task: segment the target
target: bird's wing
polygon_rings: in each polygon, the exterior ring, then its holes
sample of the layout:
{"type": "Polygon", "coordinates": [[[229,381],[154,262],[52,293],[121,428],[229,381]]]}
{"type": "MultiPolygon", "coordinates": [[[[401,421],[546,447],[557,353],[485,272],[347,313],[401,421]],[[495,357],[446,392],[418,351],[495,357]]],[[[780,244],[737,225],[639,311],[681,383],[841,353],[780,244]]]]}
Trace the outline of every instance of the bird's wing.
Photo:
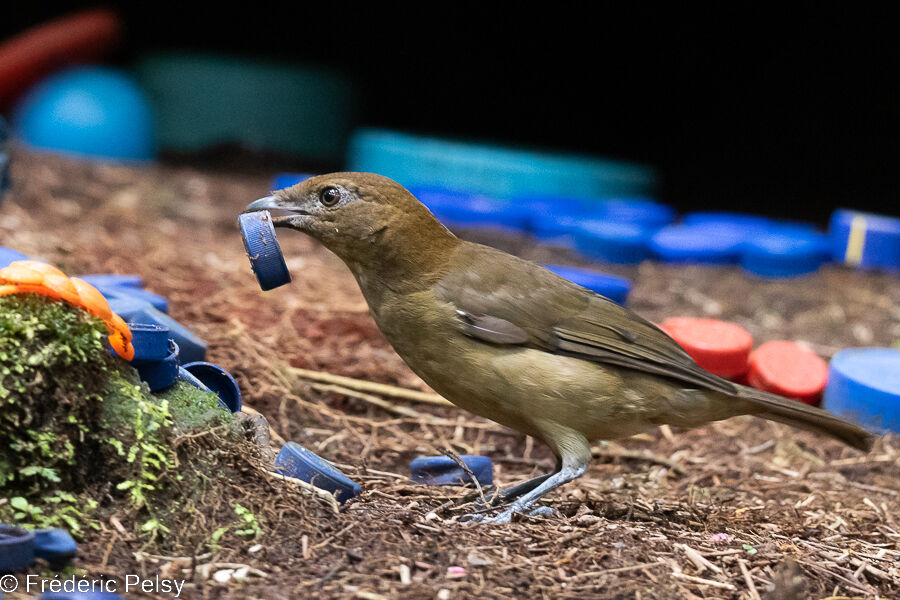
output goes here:
{"type": "Polygon", "coordinates": [[[454,306],[461,331],[468,336],[491,344],[528,346],[556,354],[571,356],[599,363],[611,364],[666,377],[732,395],[738,393],[735,385],[704,370],[673,340],[654,325],[608,299],[576,285],[534,264],[486,247],[473,244],[463,244],[455,256],[451,267],[434,288],[438,297],[454,306]]]}

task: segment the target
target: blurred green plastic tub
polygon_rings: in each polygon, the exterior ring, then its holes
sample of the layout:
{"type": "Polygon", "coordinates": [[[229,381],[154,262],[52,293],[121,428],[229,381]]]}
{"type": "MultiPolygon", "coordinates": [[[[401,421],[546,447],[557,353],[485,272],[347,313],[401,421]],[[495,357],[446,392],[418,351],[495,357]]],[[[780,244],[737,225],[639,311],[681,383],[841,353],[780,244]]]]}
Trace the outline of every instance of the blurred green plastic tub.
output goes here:
{"type": "Polygon", "coordinates": [[[652,193],[656,183],[656,175],[653,169],[624,162],[571,154],[536,152],[498,146],[461,142],[374,129],[362,129],[355,131],[350,140],[348,159],[348,170],[375,172],[391,178],[408,187],[436,187],[505,199],[527,195],[573,195],[601,197],[632,196],[652,193]]]}
{"type": "Polygon", "coordinates": [[[316,159],[339,160],[344,156],[347,140],[356,112],[356,97],[351,83],[338,73],[283,63],[209,54],[159,53],[145,57],[138,63],[137,74],[153,105],[157,120],[159,141],[162,148],[180,151],[195,151],[225,143],[238,143],[248,148],[285,153],[316,159]]]}

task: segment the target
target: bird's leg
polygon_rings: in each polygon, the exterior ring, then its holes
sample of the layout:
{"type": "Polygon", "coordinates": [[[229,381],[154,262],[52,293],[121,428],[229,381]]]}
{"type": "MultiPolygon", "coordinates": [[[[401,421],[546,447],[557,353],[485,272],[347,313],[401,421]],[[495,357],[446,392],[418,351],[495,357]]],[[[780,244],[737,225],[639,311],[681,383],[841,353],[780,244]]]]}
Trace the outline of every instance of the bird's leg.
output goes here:
{"type": "Polygon", "coordinates": [[[533,490],[562,469],[562,460],[557,456],[555,470],[551,473],[541,475],[515,485],[508,489],[500,491],[492,500],[491,504],[494,506],[511,502],[529,492],[533,490]]]}
{"type": "MultiPolygon", "coordinates": [[[[513,502],[510,506],[493,517],[486,517],[480,514],[471,515],[471,522],[494,523],[510,523],[513,514],[527,512],[541,497],[560,486],[573,480],[582,475],[586,471],[590,458],[590,446],[582,436],[573,436],[566,440],[567,443],[561,444],[560,453],[562,468],[558,471],[549,476],[532,490],[525,493],[513,502]]],[[[520,485],[529,484],[535,480],[531,480],[520,485]]]]}

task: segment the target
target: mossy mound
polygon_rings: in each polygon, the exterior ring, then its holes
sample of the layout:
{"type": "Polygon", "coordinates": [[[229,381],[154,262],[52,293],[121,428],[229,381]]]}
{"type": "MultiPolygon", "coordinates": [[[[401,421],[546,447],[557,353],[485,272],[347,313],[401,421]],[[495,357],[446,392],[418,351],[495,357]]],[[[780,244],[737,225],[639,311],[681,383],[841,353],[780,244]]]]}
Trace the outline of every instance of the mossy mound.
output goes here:
{"type": "Polygon", "coordinates": [[[221,483],[244,477],[252,470],[247,465],[259,456],[259,448],[250,442],[238,421],[219,407],[218,397],[181,382],[159,394],[152,394],[129,364],[106,351],[104,324],[80,309],[30,294],[0,298],[0,521],[38,527],[61,526],[78,535],[115,512],[121,522],[130,522],[138,539],[155,542],[159,547],[197,547],[209,541],[211,526],[217,525],[217,514],[222,520],[245,522],[254,514],[228,497],[232,487],[221,483]],[[202,512],[199,521],[191,515],[202,512]]]}

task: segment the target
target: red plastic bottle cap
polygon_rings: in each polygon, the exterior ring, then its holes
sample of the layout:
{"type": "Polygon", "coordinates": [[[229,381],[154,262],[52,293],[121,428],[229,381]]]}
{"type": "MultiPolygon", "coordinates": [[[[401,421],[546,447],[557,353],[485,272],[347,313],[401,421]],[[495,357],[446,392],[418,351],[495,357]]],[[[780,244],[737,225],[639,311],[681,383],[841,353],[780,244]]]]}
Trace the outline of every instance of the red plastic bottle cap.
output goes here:
{"type": "Polygon", "coordinates": [[[802,401],[808,404],[817,405],[828,381],[828,367],[825,361],[813,352],[792,341],[771,341],[762,345],[750,355],[750,369],[747,377],[749,385],[759,389],[802,401]]]}
{"type": "Polygon", "coordinates": [[[660,327],[684,348],[687,352],[700,366],[714,374],[727,378],[737,378],[747,371],[749,358],[753,343],[752,336],[744,329],[737,324],[711,319],[683,317],[665,319],[660,327]]]}

